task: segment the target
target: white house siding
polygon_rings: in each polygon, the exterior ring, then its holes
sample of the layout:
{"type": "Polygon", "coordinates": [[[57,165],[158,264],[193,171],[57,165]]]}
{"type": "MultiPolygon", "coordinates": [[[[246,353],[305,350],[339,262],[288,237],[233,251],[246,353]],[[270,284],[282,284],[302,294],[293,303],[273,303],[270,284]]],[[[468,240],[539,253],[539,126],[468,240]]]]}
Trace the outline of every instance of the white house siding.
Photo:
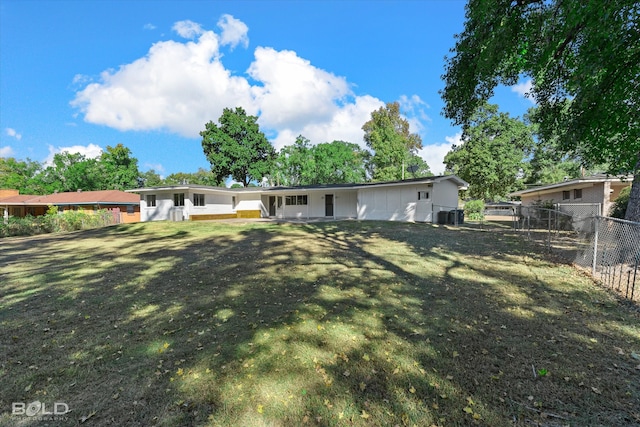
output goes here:
{"type": "Polygon", "coordinates": [[[326,195],[332,195],[334,212],[331,218],[356,218],[357,214],[357,197],[356,190],[322,189],[302,189],[297,191],[293,190],[263,195],[262,201],[268,211],[269,196],[276,197],[276,206],[278,196],[282,200],[280,206],[276,208],[276,217],[281,218],[297,218],[301,219],[314,218],[322,218],[326,217],[326,195]],[[307,195],[307,205],[286,205],[286,196],[307,195]]]}
{"type": "Polygon", "coordinates": [[[457,208],[458,204],[458,188],[456,184],[450,180],[443,180],[433,184],[433,196],[432,194],[434,216],[433,220],[437,219],[437,212],[442,211],[449,211],[457,208]]]}
{"type": "Polygon", "coordinates": [[[204,214],[226,214],[233,213],[232,204],[232,194],[208,193],[204,191],[192,190],[185,194],[186,220],[191,215],[195,214],[199,215],[204,214]],[[193,206],[194,194],[204,194],[205,206],[193,206]]]}
{"type": "MultiPolygon", "coordinates": [[[[244,211],[260,211],[260,215],[263,217],[269,217],[268,201],[262,200],[262,196],[259,191],[252,191],[250,192],[239,192],[234,195],[236,199],[236,205],[231,212],[244,211]]],[[[229,205],[231,205],[231,195],[229,195],[229,205]]]]}
{"type": "Polygon", "coordinates": [[[143,193],[141,196],[140,206],[141,216],[141,221],[148,221],[169,220],[173,206],[173,193],[165,193],[159,192],[157,193],[143,193]],[[147,205],[146,198],[148,194],[156,194],[156,207],[150,207],[147,205]]]}
{"type": "Polygon", "coordinates": [[[236,206],[234,211],[261,211],[261,217],[268,217],[268,212],[267,208],[263,202],[260,198],[260,194],[258,194],[253,197],[247,197],[247,195],[242,195],[242,197],[239,197],[240,200],[236,202],[236,206]]]}
{"type": "MultiPolygon", "coordinates": [[[[357,191],[353,190],[349,191],[334,191],[334,213],[336,218],[357,218],[357,191]]],[[[331,194],[329,191],[322,194],[331,194]]]]}
{"type": "Polygon", "coordinates": [[[349,218],[402,221],[434,222],[437,211],[456,209],[458,201],[458,186],[465,182],[449,177],[436,177],[420,182],[407,182],[383,183],[366,185],[300,188],[241,189],[237,190],[206,187],[189,186],[141,189],[141,221],[162,220],[176,220],[189,219],[192,214],[231,214],[241,210],[259,210],[264,218],[269,216],[269,201],[272,196],[276,201],[275,218],[325,218],[327,196],[333,196],[333,218],[349,218]],[[286,196],[306,196],[307,205],[286,205],[286,196]],[[185,193],[185,207],[173,207],[174,193],[185,193]],[[199,207],[193,206],[194,194],[204,194],[205,206],[199,207]],[[156,195],[156,207],[148,207],[146,201],[149,195],[156,195]],[[426,200],[421,196],[418,201],[418,192],[428,192],[429,196],[426,200]]]}
{"type": "Polygon", "coordinates": [[[455,209],[458,201],[458,189],[457,184],[448,180],[444,180],[433,184],[420,184],[408,186],[391,186],[359,189],[358,198],[357,219],[364,219],[398,221],[425,222],[435,222],[434,211],[455,209]],[[418,200],[418,192],[428,192],[430,198],[418,200]]]}
{"type": "Polygon", "coordinates": [[[232,194],[227,194],[213,193],[197,189],[188,191],[180,189],[166,191],[148,192],[142,193],[140,206],[141,214],[141,221],[172,220],[187,220],[193,214],[210,214],[233,213],[232,204],[232,194]],[[183,208],[174,206],[174,193],[184,193],[185,199],[183,208]],[[194,194],[204,194],[205,202],[205,206],[193,206],[194,194]],[[148,195],[156,195],[156,207],[148,207],[146,200],[148,195]]]}
{"type": "MultiPolygon", "coordinates": [[[[382,220],[397,221],[414,221],[419,220],[416,215],[418,199],[417,201],[418,193],[417,186],[404,187],[396,186],[388,186],[390,187],[367,188],[358,189],[358,219],[382,220]]],[[[420,213],[421,217],[426,217],[421,206],[420,213]]]]}

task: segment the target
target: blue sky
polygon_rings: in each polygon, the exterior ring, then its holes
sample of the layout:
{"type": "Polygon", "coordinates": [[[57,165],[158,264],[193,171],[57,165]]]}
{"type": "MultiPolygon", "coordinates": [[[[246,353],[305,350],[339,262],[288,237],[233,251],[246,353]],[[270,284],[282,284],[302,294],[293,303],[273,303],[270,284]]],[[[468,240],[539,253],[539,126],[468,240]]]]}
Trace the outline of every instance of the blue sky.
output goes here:
{"type": "MultiPolygon", "coordinates": [[[[106,146],[121,143],[132,150],[142,171],[152,169],[164,176],[177,172],[191,172],[210,167],[202,151],[199,133],[209,120],[217,122],[224,108],[242,106],[248,113],[259,116],[259,125],[276,148],[293,143],[300,133],[314,144],[341,139],[364,146],[362,127],[372,112],[388,102],[399,101],[413,131],[421,135],[424,147],[421,153],[435,174],[443,172],[442,158],[461,134],[441,113],[443,104],[438,92],[443,86],[444,57],[454,44],[454,35],[463,30],[465,1],[449,0],[340,1],[336,0],[274,1],[72,0],[0,0],[0,156],[46,162],[62,150],[97,156],[106,146]]],[[[500,88],[492,101],[514,116],[521,116],[533,103],[522,95],[527,82],[516,88],[500,88]]]]}

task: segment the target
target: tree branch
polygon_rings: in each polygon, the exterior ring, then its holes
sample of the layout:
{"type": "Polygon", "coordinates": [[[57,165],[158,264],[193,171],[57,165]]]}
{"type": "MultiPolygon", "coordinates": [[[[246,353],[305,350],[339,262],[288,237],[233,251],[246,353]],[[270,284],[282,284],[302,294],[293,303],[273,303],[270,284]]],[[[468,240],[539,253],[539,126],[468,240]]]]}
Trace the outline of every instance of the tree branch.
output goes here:
{"type": "Polygon", "coordinates": [[[567,35],[564,40],[561,44],[556,50],[554,54],[554,59],[558,59],[564,52],[567,46],[574,40],[577,34],[586,26],[582,23],[574,27],[567,35]]]}

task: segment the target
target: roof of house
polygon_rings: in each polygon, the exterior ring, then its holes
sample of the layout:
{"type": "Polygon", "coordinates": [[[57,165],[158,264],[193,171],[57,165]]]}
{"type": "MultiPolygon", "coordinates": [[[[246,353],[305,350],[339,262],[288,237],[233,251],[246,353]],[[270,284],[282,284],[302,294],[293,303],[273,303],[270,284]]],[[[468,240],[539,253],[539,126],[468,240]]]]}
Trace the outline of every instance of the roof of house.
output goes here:
{"type": "Polygon", "coordinates": [[[509,196],[514,197],[526,195],[533,195],[560,191],[561,190],[566,187],[575,188],[581,186],[586,186],[598,183],[609,182],[614,183],[618,182],[619,183],[631,185],[631,181],[633,181],[633,175],[623,175],[615,176],[603,174],[599,174],[591,176],[569,180],[551,184],[538,186],[531,188],[510,193],[509,196]]]}
{"type": "Polygon", "coordinates": [[[233,188],[219,187],[215,187],[203,185],[188,184],[171,186],[162,186],[146,188],[141,188],[126,190],[127,192],[138,193],[154,192],[165,190],[182,190],[199,189],[214,192],[231,192],[235,193],[242,192],[267,192],[311,190],[348,189],[370,188],[413,184],[417,183],[424,184],[435,183],[448,180],[452,181],[461,189],[466,189],[469,184],[455,175],[443,175],[439,176],[434,176],[393,181],[366,183],[326,184],[321,184],[298,186],[247,187],[233,188]]]}
{"type": "Polygon", "coordinates": [[[122,191],[116,190],[103,190],[99,191],[86,191],[56,193],[48,195],[22,195],[0,198],[0,204],[5,205],[41,205],[45,206],[52,205],[58,206],[71,205],[137,205],[140,203],[139,196],[122,191]]]}

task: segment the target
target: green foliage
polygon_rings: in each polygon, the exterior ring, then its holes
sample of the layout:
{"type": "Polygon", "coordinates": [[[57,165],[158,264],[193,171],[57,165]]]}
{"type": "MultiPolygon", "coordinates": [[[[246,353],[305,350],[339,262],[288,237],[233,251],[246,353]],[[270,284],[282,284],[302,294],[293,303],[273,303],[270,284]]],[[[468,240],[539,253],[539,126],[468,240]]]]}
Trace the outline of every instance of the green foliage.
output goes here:
{"type": "Polygon", "coordinates": [[[169,185],[179,185],[185,183],[199,185],[217,186],[219,182],[211,171],[199,168],[197,172],[193,173],[184,173],[180,172],[172,174],[168,176],[164,179],[162,183],[169,185]]]}
{"type": "MultiPolygon", "coordinates": [[[[640,4],[635,0],[605,1],[560,0],[540,1],[470,0],[467,6],[465,27],[446,61],[444,78],[445,87],[441,94],[445,102],[444,114],[457,125],[467,125],[478,108],[491,98],[497,84],[514,85],[523,75],[532,79],[531,93],[539,107],[537,122],[543,139],[558,138],[558,145],[565,153],[572,153],[586,165],[607,164],[609,173],[640,173],[640,39],[638,32],[640,24],[640,4]]],[[[627,219],[640,220],[640,180],[634,180],[627,219]]]]}
{"type": "Polygon", "coordinates": [[[468,123],[463,128],[462,145],[456,146],[446,155],[444,161],[448,170],[456,174],[469,183],[470,187],[468,193],[471,198],[494,199],[501,197],[519,188],[519,173],[525,166],[524,161],[525,157],[530,151],[533,145],[533,140],[529,127],[521,121],[515,118],[511,118],[507,113],[499,113],[497,105],[486,104],[477,111],[468,123]]]}
{"type": "Polygon", "coordinates": [[[22,161],[11,158],[0,158],[0,188],[9,188],[19,190],[20,194],[50,194],[56,191],[61,192],[73,192],[79,190],[89,191],[98,190],[118,189],[123,190],[137,187],[140,174],[137,167],[137,159],[131,157],[131,151],[120,143],[114,147],[108,146],[98,159],[90,158],[78,153],[61,152],[54,155],[52,164],[45,168],[42,164],[30,160],[22,161]]]}
{"type": "Polygon", "coordinates": [[[278,154],[273,165],[271,176],[277,185],[293,186],[311,184],[315,177],[315,159],[313,154],[312,147],[309,140],[301,135],[298,135],[294,144],[283,147],[278,154]]]}
{"type": "Polygon", "coordinates": [[[469,200],[469,201],[465,202],[464,206],[464,210],[465,216],[468,220],[473,221],[479,221],[484,219],[484,213],[485,205],[484,200],[480,199],[469,200]]]}
{"type": "Polygon", "coordinates": [[[203,150],[210,164],[216,182],[224,181],[230,174],[237,181],[243,183],[245,187],[253,180],[259,181],[270,171],[275,152],[272,146],[260,130],[255,116],[248,116],[243,108],[238,107],[234,110],[225,107],[222,116],[218,119],[219,126],[211,121],[205,125],[205,130],[201,132],[203,150]]]}
{"type": "Polygon", "coordinates": [[[152,169],[148,171],[140,174],[138,186],[141,187],[153,187],[162,185],[164,181],[163,181],[162,177],[154,170],[152,169]]]}
{"type": "Polygon", "coordinates": [[[609,216],[615,218],[624,219],[627,209],[631,192],[631,187],[626,187],[621,190],[617,198],[611,208],[609,212],[609,216]]]}
{"type": "Polygon", "coordinates": [[[419,149],[423,148],[420,135],[410,133],[408,121],[401,117],[399,102],[390,103],[371,113],[371,119],[362,126],[365,133],[364,139],[368,147],[375,151],[371,161],[374,181],[390,181],[402,179],[403,166],[408,167],[419,149]]]}
{"type": "Polygon", "coordinates": [[[130,155],[132,155],[130,150],[122,144],[118,144],[114,147],[108,146],[99,159],[99,168],[102,174],[100,184],[97,186],[101,189],[109,189],[124,190],[137,187],[138,181],[140,174],[137,164],[138,160],[130,155]]]}
{"type": "Polygon", "coordinates": [[[7,158],[0,157],[0,188],[11,189],[16,189],[22,194],[46,194],[40,175],[42,171],[42,164],[31,160],[21,161],[11,157],[7,158]]]}
{"type": "Polygon", "coordinates": [[[52,165],[47,167],[42,174],[42,180],[47,193],[60,192],[74,192],[78,190],[91,191],[103,189],[103,185],[104,175],[99,171],[98,160],[89,158],[79,153],[60,152],[54,155],[52,165]]]}
{"type": "Polygon", "coordinates": [[[311,145],[309,140],[300,135],[293,145],[283,147],[277,157],[271,175],[273,180],[280,185],[300,185],[323,184],[354,183],[365,182],[367,177],[367,165],[370,155],[367,151],[360,148],[357,144],[341,141],[334,141],[330,143],[322,143],[315,146],[311,145]]]}
{"type": "Polygon", "coordinates": [[[114,218],[112,213],[107,210],[100,210],[91,213],[87,213],[81,210],[75,211],[66,211],[62,213],[58,213],[56,206],[50,206],[47,211],[46,215],[42,216],[9,217],[7,221],[0,221],[0,237],[19,236],[27,236],[46,233],[57,232],[66,232],[106,226],[114,223],[114,218]]]}

